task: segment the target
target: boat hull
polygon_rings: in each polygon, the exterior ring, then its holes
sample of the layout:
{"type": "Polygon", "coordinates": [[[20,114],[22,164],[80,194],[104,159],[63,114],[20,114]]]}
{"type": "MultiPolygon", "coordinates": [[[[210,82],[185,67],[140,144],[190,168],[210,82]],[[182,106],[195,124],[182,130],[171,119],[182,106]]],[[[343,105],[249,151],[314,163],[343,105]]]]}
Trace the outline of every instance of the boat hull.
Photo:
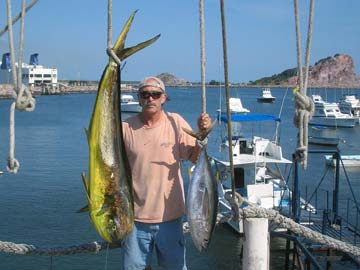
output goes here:
{"type": "Polygon", "coordinates": [[[330,137],[312,136],[308,136],[308,140],[309,144],[323,145],[328,146],[337,146],[339,143],[340,139],[335,137],[330,137]]]}
{"type": "Polygon", "coordinates": [[[340,127],[353,128],[355,125],[356,120],[353,118],[339,118],[321,117],[317,117],[315,116],[309,121],[309,125],[318,125],[332,127],[340,127]]]}
{"type": "Polygon", "coordinates": [[[140,106],[138,102],[130,102],[128,103],[121,103],[121,112],[133,113],[137,113],[142,111],[142,107],[140,106]]]}
{"type": "Polygon", "coordinates": [[[259,102],[266,103],[273,103],[275,100],[275,98],[265,98],[259,97],[261,98],[257,98],[258,103],[259,102]]]}

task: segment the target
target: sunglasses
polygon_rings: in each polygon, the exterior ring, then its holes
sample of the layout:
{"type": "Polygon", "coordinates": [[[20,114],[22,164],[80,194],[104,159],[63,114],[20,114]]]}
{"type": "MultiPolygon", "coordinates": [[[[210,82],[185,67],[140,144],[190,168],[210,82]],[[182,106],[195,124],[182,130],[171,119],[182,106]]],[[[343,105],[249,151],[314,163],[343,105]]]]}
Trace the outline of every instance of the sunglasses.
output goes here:
{"type": "Polygon", "coordinates": [[[156,91],[141,91],[137,93],[139,94],[139,96],[143,99],[147,99],[151,96],[154,99],[159,99],[163,93],[164,92],[156,91]]]}

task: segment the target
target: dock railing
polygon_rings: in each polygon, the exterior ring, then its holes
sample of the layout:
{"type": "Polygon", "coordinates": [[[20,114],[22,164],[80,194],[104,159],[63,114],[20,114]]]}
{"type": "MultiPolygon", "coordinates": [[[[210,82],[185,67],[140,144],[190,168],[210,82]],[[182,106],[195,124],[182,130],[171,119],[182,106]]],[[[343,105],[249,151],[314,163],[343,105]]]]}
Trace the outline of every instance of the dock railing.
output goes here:
{"type": "Polygon", "coordinates": [[[300,223],[325,235],[327,235],[356,246],[360,246],[360,206],[357,200],[350,181],[349,176],[343,163],[341,158],[341,154],[336,150],[322,150],[310,151],[308,153],[331,153],[337,160],[335,169],[328,167],[325,168],[325,172],[318,184],[315,188],[309,185],[303,185],[299,193],[304,200],[299,206],[301,213],[300,223]],[[341,190],[347,187],[350,192],[350,197],[344,198],[339,196],[340,186],[341,190]],[[328,187],[323,187],[326,181],[322,181],[327,177],[332,177],[334,185],[329,186],[327,181],[328,187]],[[316,212],[311,211],[307,211],[309,205],[315,206],[316,212]],[[313,190],[310,195],[308,190],[313,190]],[[341,186],[340,181],[342,182],[341,186]]]}

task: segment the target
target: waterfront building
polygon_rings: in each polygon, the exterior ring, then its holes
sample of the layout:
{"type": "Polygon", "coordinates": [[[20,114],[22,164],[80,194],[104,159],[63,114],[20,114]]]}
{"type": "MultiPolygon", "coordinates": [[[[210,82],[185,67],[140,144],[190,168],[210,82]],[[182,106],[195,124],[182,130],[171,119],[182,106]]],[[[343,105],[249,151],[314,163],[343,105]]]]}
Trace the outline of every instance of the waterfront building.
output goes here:
{"type": "MultiPolygon", "coordinates": [[[[40,86],[48,86],[52,88],[56,88],[58,80],[57,69],[55,68],[47,68],[43,66],[38,64],[38,54],[33,54],[30,56],[30,60],[29,64],[22,63],[22,83],[31,87],[40,86]]],[[[12,84],[12,72],[10,62],[10,54],[8,53],[3,54],[0,71],[0,84],[12,84]]],[[[16,67],[19,67],[18,63],[15,63],[16,67]]]]}

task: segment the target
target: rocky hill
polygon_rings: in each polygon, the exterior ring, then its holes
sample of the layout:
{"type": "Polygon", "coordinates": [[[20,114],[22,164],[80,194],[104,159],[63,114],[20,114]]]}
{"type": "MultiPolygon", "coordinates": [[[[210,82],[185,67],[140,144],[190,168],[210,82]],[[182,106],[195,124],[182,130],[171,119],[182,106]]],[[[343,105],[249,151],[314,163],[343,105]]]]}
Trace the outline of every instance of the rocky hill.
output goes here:
{"type": "MultiPolygon", "coordinates": [[[[360,77],[356,75],[354,62],[351,56],[344,54],[337,54],[332,57],[328,57],[320,60],[309,68],[309,87],[332,87],[334,88],[339,87],[360,88],[360,77]]],[[[297,80],[297,67],[292,69],[289,69],[269,77],[262,78],[250,83],[253,85],[288,85],[292,86],[296,84],[297,80]]]]}
{"type": "Polygon", "coordinates": [[[167,73],[162,73],[159,75],[156,76],[161,79],[167,87],[168,86],[186,86],[188,84],[185,80],[181,78],[177,78],[177,77],[171,74],[167,73]]]}

